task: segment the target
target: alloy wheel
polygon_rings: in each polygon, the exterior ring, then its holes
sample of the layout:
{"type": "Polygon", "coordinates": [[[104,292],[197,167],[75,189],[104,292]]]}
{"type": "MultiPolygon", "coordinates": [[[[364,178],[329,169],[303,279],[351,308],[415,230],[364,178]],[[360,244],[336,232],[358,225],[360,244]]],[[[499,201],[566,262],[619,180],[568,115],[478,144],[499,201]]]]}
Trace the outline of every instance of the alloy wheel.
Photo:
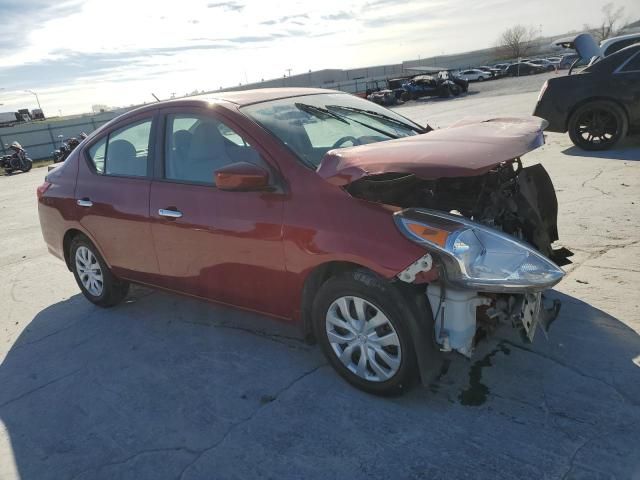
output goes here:
{"type": "Polygon", "coordinates": [[[93,296],[98,297],[102,294],[104,286],[104,280],[101,268],[97,258],[91,250],[83,245],[77,248],[75,255],[75,264],[78,276],[85,289],[93,296]]]}
{"type": "Polygon", "coordinates": [[[604,109],[588,109],[583,112],[577,120],[575,127],[576,133],[584,142],[596,145],[605,145],[610,143],[614,143],[617,135],[619,126],[616,117],[611,111],[604,109]]]}
{"type": "Polygon", "coordinates": [[[391,379],[397,372],[401,365],[402,355],[400,340],[394,327],[386,315],[377,307],[371,303],[359,297],[353,296],[344,296],[335,300],[328,309],[325,322],[327,337],[333,351],[342,364],[350,371],[364,380],[375,382],[381,382],[391,379]]]}

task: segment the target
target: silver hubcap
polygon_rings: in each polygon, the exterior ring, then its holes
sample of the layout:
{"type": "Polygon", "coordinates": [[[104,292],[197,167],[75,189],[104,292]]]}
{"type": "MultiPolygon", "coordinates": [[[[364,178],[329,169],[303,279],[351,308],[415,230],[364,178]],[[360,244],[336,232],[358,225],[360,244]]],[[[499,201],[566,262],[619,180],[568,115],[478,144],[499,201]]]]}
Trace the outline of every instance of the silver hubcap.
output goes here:
{"type": "Polygon", "coordinates": [[[82,246],[76,250],[75,259],[76,270],[84,288],[92,295],[97,297],[101,295],[103,290],[103,275],[98,260],[91,250],[86,247],[82,246]]]}
{"type": "Polygon", "coordinates": [[[374,305],[359,297],[346,296],[336,299],[330,306],[326,315],[326,330],[328,339],[335,354],[346,368],[358,376],[366,380],[376,382],[386,381],[396,374],[401,364],[401,348],[398,336],[393,326],[385,314],[374,305]]]}

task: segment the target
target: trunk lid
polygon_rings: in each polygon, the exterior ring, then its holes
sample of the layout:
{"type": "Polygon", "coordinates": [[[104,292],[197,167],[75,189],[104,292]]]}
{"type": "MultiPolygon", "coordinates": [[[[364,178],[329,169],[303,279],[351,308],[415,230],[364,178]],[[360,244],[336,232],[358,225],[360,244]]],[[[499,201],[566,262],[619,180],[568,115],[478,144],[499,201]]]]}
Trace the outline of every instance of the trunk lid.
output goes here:
{"type": "Polygon", "coordinates": [[[546,121],[537,117],[505,117],[484,119],[473,118],[465,119],[449,127],[410,137],[371,144],[332,150],[325,155],[316,172],[323,178],[334,185],[343,186],[366,176],[388,173],[411,173],[423,179],[434,179],[448,177],[462,177],[482,175],[501,163],[512,160],[544,144],[543,129],[548,125],[546,121]]]}

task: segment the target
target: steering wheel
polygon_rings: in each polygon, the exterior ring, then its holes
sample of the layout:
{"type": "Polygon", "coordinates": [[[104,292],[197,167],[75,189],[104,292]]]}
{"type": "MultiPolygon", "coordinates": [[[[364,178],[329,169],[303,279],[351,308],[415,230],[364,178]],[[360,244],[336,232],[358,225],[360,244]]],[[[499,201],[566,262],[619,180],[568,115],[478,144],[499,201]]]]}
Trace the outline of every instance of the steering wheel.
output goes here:
{"type": "Polygon", "coordinates": [[[349,141],[351,141],[355,147],[355,145],[360,145],[361,143],[358,139],[352,136],[344,136],[339,139],[335,142],[331,148],[333,149],[338,148],[343,144],[349,141]]]}

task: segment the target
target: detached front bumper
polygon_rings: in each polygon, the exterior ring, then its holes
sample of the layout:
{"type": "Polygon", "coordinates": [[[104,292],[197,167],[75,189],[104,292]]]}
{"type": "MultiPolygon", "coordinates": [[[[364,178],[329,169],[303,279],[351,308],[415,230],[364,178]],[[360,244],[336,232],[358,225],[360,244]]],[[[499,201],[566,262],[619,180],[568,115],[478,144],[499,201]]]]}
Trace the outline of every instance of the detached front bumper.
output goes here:
{"type": "Polygon", "coordinates": [[[560,302],[556,300],[548,301],[542,292],[528,293],[490,294],[452,288],[437,283],[430,283],[427,288],[427,295],[434,319],[435,339],[441,351],[456,351],[468,357],[472,356],[478,331],[482,330],[486,333],[490,333],[501,325],[508,324],[520,331],[524,340],[529,342],[533,341],[537,329],[541,328],[546,334],[560,311],[560,302]]]}

